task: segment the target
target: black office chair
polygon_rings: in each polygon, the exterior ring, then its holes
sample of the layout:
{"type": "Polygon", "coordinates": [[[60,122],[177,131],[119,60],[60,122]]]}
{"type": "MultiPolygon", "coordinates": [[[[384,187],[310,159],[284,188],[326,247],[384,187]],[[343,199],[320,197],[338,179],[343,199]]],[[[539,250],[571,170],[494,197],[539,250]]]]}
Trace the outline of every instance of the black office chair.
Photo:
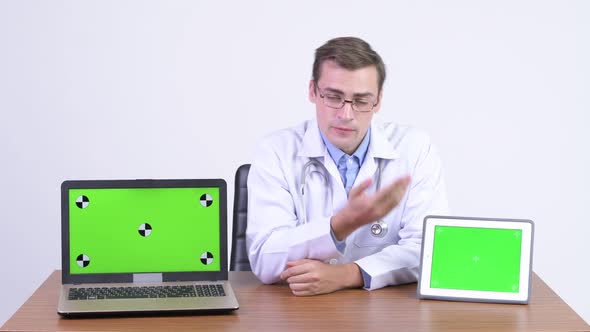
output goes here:
{"type": "Polygon", "coordinates": [[[230,271],[251,271],[246,245],[247,210],[248,204],[248,200],[247,179],[250,168],[250,164],[243,164],[236,170],[235,181],[233,220],[232,245],[230,263],[230,271]]]}

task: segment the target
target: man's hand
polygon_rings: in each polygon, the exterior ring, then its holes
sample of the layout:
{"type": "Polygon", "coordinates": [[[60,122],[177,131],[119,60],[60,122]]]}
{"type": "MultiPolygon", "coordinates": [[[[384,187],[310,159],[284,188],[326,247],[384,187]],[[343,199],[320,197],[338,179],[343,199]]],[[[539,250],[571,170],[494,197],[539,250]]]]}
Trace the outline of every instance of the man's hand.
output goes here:
{"type": "Polygon", "coordinates": [[[280,278],[288,283],[294,295],[301,296],[317,295],[321,294],[330,293],[345,288],[359,287],[363,285],[363,281],[359,267],[355,264],[337,264],[333,265],[310,259],[303,259],[294,261],[287,262],[287,268],[281,273],[280,278]]]}
{"type": "Polygon", "coordinates": [[[368,194],[364,191],[372,185],[372,179],[368,179],[350,190],[348,202],[344,208],[331,218],[331,226],[335,236],[339,241],[343,240],[355,230],[363,225],[374,222],[381,219],[394,208],[398,205],[406,191],[411,180],[410,176],[405,176],[398,179],[386,187],[371,195],[368,194]]]}

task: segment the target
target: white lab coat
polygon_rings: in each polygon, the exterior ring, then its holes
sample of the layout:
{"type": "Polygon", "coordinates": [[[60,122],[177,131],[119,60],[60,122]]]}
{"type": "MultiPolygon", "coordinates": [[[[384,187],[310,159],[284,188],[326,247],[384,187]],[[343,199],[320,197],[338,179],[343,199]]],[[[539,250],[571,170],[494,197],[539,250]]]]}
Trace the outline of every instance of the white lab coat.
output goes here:
{"type": "Polygon", "coordinates": [[[344,252],[339,252],[331,235],[330,218],[347,204],[347,195],[336,165],[330,156],[320,134],[316,120],[309,120],[298,126],[282,130],[268,136],[262,140],[256,150],[248,178],[248,221],[246,239],[249,258],[253,271],[264,284],[277,282],[288,261],[306,258],[335,263],[346,263],[355,262],[370,278],[369,289],[417,281],[418,276],[423,220],[429,214],[448,214],[448,207],[440,159],[427,136],[418,130],[394,124],[372,124],[371,136],[368,151],[355,182],[357,184],[370,177],[374,179],[372,188],[367,191],[374,192],[376,188],[378,161],[382,163],[381,188],[385,187],[398,177],[408,174],[412,176],[410,188],[399,205],[382,219],[388,224],[388,232],[382,239],[371,235],[369,224],[359,228],[347,238],[344,252]],[[306,181],[305,195],[307,223],[302,223],[302,210],[301,179],[303,167],[312,157],[323,163],[328,172],[329,182],[325,183],[321,167],[313,165],[306,181]]]}

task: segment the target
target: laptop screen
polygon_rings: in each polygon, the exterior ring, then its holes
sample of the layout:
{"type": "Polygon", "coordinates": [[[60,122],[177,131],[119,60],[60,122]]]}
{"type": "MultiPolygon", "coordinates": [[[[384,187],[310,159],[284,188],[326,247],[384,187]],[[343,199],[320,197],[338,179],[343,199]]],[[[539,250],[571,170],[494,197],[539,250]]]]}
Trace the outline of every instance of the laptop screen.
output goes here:
{"type": "Polygon", "coordinates": [[[430,283],[430,287],[448,289],[490,291],[519,293],[519,286],[521,259],[522,229],[504,229],[449,226],[436,225],[434,232],[434,241],[432,253],[432,269],[430,283]]]}
{"type": "Polygon", "coordinates": [[[220,251],[220,187],[200,187],[198,188],[111,188],[69,189],[67,194],[69,215],[69,273],[73,275],[92,274],[220,271],[220,251]]]}

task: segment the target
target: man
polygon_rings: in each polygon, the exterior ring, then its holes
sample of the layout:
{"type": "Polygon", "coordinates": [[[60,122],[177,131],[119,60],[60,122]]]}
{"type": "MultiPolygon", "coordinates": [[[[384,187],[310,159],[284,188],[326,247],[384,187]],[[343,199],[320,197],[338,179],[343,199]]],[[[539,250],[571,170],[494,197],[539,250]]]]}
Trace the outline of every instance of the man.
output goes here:
{"type": "Polygon", "coordinates": [[[333,39],[316,50],[312,79],[309,84],[309,100],[316,106],[316,120],[306,122],[296,127],[279,131],[265,138],[257,148],[248,178],[249,202],[246,240],[252,270],[264,284],[287,281],[294,295],[313,295],[333,292],[344,288],[363,287],[370,290],[392,285],[417,281],[423,219],[428,214],[447,214],[447,202],[439,157],[426,135],[414,129],[393,124],[372,124],[373,114],[380,111],[383,85],[386,74],[382,59],[369,44],[358,38],[346,37],[333,39]]]}

